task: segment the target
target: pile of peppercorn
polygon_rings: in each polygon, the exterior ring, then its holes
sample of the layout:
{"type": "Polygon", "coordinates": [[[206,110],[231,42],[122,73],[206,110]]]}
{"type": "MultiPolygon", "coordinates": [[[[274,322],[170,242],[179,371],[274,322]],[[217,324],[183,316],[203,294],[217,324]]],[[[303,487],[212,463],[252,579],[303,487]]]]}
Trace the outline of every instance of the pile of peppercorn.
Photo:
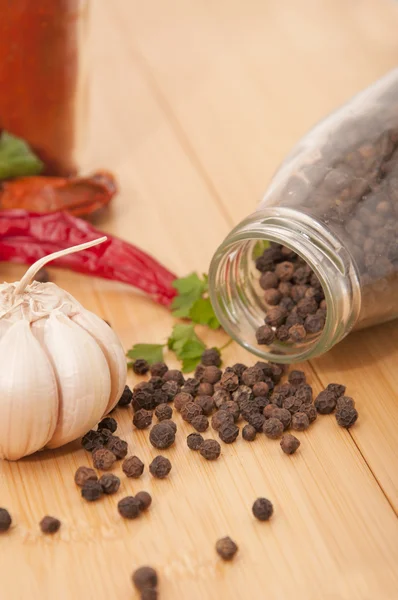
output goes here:
{"type": "Polygon", "coordinates": [[[259,327],[256,333],[258,345],[269,345],[276,341],[296,344],[302,342],[309,336],[321,332],[325,324],[326,316],[326,302],[322,287],[316,275],[305,261],[289,248],[271,242],[269,248],[265,249],[262,255],[256,259],[256,267],[260,273],[259,284],[263,291],[263,295],[267,310],[265,318],[265,324],[259,327]]]}
{"type": "Polygon", "coordinates": [[[175,442],[176,426],[172,420],[173,410],[169,403],[173,402],[175,410],[181,414],[182,419],[191,425],[195,432],[188,435],[187,444],[190,449],[199,451],[206,459],[213,460],[220,456],[221,446],[216,439],[204,439],[201,434],[212,428],[217,433],[220,440],[225,443],[233,443],[240,434],[239,422],[245,421],[241,436],[247,441],[253,441],[258,433],[263,433],[270,439],[282,438],[281,446],[284,453],[291,454],[301,445],[297,438],[285,432],[290,429],[300,431],[306,430],[319,414],[328,414],[336,410],[336,418],[339,425],[347,428],[354,424],[358,416],[353,399],[345,396],[345,386],[332,383],[314,399],[312,390],[303,371],[291,370],[285,383],[281,381],[286,369],[281,365],[259,361],[251,367],[238,363],[221,370],[221,357],[217,349],[210,349],[203,352],[201,364],[196,368],[194,376],[186,379],[179,370],[168,369],[165,363],[149,364],[141,359],[135,362],[133,368],[140,375],[151,373],[149,380],[138,383],[131,394],[126,391],[120,403],[125,407],[129,398],[134,412],[133,423],[139,429],[151,428],[149,438],[152,445],[160,449],[168,448],[175,442]],[[152,426],[153,414],[159,422],[152,426]]]}

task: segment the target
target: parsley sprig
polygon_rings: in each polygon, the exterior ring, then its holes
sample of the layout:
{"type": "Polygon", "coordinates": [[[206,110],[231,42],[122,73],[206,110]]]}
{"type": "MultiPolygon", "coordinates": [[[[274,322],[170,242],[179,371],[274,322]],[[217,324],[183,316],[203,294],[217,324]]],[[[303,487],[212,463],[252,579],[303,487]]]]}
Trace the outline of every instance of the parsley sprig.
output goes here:
{"type": "Polygon", "coordinates": [[[165,348],[171,350],[182,363],[182,371],[187,373],[193,371],[200,362],[202,355],[207,346],[198,336],[195,330],[195,324],[205,325],[214,330],[220,328],[220,324],[213,310],[208,293],[208,277],[204,274],[201,279],[195,272],[183,278],[177,279],[172,284],[178,293],[171,306],[174,317],[190,321],[189,323],[176,323],[166,343],[162,344],[136,344],[127,352],[127,356],[133,361],[139,358],[144,359],[150,364],[163,361],[165,348]]]}

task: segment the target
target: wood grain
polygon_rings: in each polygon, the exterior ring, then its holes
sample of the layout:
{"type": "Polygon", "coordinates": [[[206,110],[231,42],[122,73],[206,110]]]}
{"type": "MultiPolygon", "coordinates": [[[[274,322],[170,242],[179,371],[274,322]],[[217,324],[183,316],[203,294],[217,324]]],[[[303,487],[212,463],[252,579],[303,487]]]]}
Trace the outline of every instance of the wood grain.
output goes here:
{"type": "MultiPolygon", "coordinates": [[[[0,504],[10,509],[15,523],[10,534],[1,537],[0,599],[15,600],[135,598],[129,575],[136,566],[150,563],[160,571],[160,598],[199,600],[239,599],[360,600],[396,600],[398,587],[397,558],[398,458],[395,445],[398,422],[397,387],[398,327],[396,322],[353,335],[323,357],[303,366],[316,392],[332,379],[346,383],[360,410],[360,420],[350,433],[338,428],[332,416],[320,418],[309,432],[301,434],[302,448],[293,458],[282,455],[278,443],[262,438],[249,445],[241,439],[232,446],[223,445],[221,459],[212,465],[187,449],[184,438],[191,429],[179,419],[176,447],[165,451],[174,465],[169,480],[155,482],[146,469],[155,452],[148,442],[148,432],[133,431],[130,410],[118,410],[116,416],[131,453],[137,454],[147,466],[140,481],[123,478],[120,493],[91,506],[81,500],[73,481],[74,470],[91,459],[77,444],[0,466],[0,504]],[[121,521],[116,510],[117,499],[143,489],[150,491],[154,499],[150,512],[134,522],[121,521]],[[215,557],[214,542],[227,534],[239,543],[239,553],[233,564],[223,564],[215,557]],[[271,523],[254,522],[250,506],[260,494],[272,499],[276,511],[271,523]],[[63,523],[60,533],[49,539],[39,534],[38,523],[45,513],[60,517],[63,523]]],[[[122,190],[109,212],[98,220],[98,226],[141,245],[181,275],[194,269],[206,270],[213,251],[235,223],[255,207],[280,159],[313,122],[396,64],[398,13],[393,2],[372,0],[348,3],[338,0],[287,2],[176,0],[140,3],[134,0],[93,3],[91,44],[92,84],[89,149],[82,163],[85,170],[103,165],[115,172],[122,190]]],[[[138,341],[162,341],[173,323],[168,312],[124,285],[52,270],[54,280],[77,297],[86,306],[111,322],[126,348],[138,341]]],[[[252,361],[244,350],[232,345],[225,352],[225,361],[252,361]]],[[[19,278],[24,268],[2,264],[3,279],[10,281],[19,278]]],[[[204,332],[210,343],[222,343],[224,334],[204,332]]]]}

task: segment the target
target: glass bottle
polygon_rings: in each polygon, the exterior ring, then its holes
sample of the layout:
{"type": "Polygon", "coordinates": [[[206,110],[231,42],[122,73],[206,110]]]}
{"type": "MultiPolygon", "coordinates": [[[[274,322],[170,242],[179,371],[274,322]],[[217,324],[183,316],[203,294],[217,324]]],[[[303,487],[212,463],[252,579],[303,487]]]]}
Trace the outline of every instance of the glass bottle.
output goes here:
{"type": "Polygon", "coordinates": [[[255,213],[243,220],[226,238],[214,255],[209,272],[210,294],[215,311],[224,329],[244,347],[264,359],[285,363],[296,362],[323,354],[352,331],[398,317],[398,68],[358,95],[315,127],[301,140],[276,173],[263,200],[255,213]],[[265,301],[254,259],[259,248],[268,244],[278,253],[283,246],[285,254],[292,250],[309,265],[322,287],[326,305],[326,315],[323,329],[299,342],[275,340],[267,346],[257,344],[256,331],[271,309],[265,301]]]}
{"type": "Polygon", "coordinates": [[[84,117],[87,69],[85,63],[84,43],[86,35],[88,0],[0,0],[0,128],[25,139],[44,162],[47,174],[68,175],[76,172],[77,153],[80,147],[84,117]]]}

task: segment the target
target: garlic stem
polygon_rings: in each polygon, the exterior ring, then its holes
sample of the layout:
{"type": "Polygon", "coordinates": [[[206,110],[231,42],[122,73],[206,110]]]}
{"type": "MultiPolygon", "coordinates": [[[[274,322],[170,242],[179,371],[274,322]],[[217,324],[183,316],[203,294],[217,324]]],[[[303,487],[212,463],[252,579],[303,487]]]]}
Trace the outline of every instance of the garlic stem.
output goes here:
{"type": "Polygon", "coordinates": [[[30,266],[25,274],[17,284],[14,293],[17,294],[22,294],[25,290],[26,287],[31,281],[39,270],[45,265],[51,261],[69,254],[89,248],[102,243],[108,239],[105,235],[103,237],[59,251],[53,253],[40,259],[30,266]]]}

